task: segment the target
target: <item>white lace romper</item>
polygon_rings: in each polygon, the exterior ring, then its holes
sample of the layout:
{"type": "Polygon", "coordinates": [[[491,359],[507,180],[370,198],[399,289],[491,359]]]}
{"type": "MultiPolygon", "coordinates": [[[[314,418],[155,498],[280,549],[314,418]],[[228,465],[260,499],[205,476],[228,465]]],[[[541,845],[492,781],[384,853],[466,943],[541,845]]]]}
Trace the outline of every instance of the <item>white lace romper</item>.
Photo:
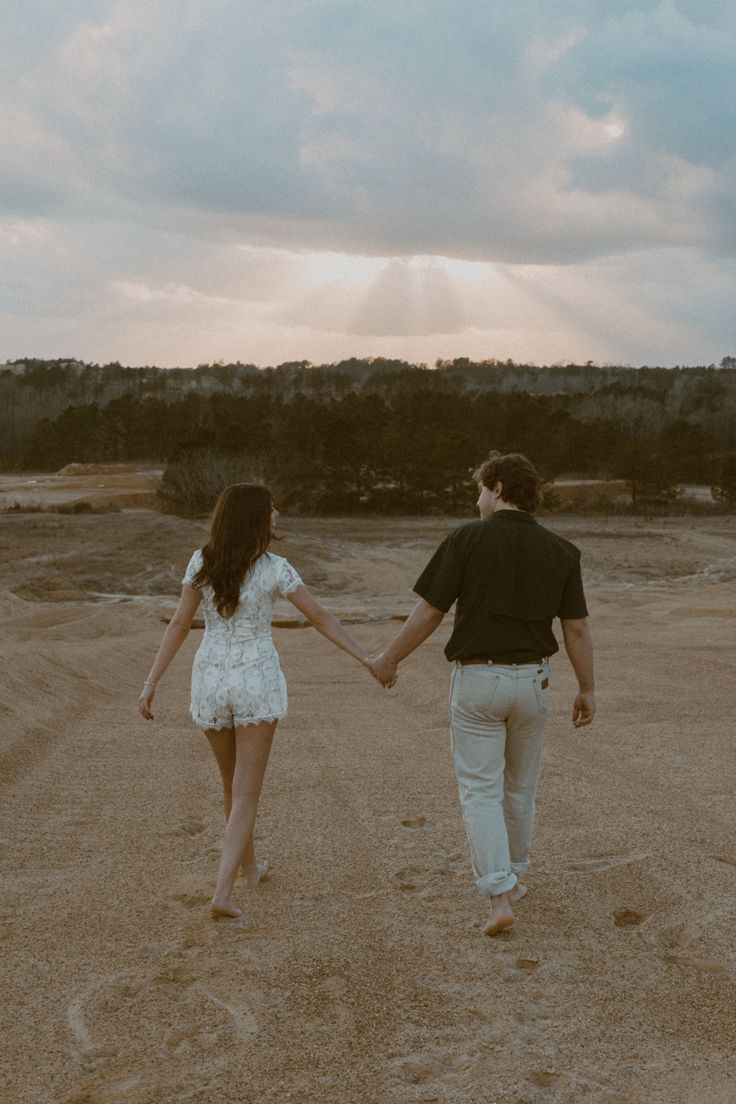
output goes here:
{"type": "MultiPolygon", "coordinates": [[[[201,588],[205,625],[204,636],[193,661],[191,695],[191,714],[195,724],[203,728],[221,729],[237,725],[255,724],[284,717],[287,712],[287,688],[271,634],[271,623],[274,606],[278,597],[284,597],[302,583],[301,578],[285,558],[267,552],[260,556],[245,578],[240,593],[239,605],[231,618],[226,619],[217,614],[212,587],[206,585],[201,588]]],[[[191,558],[182,581],[190,585],[202,562],[202,550],[196,550],[191,558]]]]}

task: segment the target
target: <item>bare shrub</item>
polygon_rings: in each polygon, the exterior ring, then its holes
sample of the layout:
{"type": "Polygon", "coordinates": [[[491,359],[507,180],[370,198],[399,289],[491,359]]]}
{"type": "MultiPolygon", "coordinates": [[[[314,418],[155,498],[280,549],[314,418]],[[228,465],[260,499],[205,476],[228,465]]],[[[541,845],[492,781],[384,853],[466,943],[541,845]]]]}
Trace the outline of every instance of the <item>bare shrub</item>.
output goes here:
{"type": "Polygon", "coordinates": [[[45,507],[38,503],[34,503],[26,501],[16,500],[11,503],[4,506],[0,512],[4,514],[21,513],[41,513],[45,511],[45,507]]]}
{"type": "Polygon", "coordinates": [[[263,465],[252,457],[220,454],[210,449],[197,449],[174,460],[164,470],[157,493],[162,512],[187,517],[203,516],[209,513],[221,491],[231,484],[244,482],[265,483],[263,465]]]}
{"type": "Polygon", "coordinates": [[[728,453],[723,460],[718,485],[712,487],[711,492],[715,501],[721,504],[725,504],[730,510],[736,508],[736,453],[728,453]]]}

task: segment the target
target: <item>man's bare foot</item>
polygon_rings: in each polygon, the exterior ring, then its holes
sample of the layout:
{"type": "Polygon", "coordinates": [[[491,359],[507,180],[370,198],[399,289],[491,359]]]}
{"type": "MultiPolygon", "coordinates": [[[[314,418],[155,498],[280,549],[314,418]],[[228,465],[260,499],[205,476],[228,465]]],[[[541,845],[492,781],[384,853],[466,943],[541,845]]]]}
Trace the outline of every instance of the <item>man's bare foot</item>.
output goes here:
{"type": "Polygon", "coordinates": [[[245,881],[248,888],[255,888],[261,882],[268,878],[271,868],[270,864],[267,860],[255,864],[255,868],[248,872],[244,872],[245,881]]]}
{"type": "Polygon", "coordinates": [[[509,894],[510,902],[515,903],[520,900],[526,895],[528,888],[524,883],[517,883],[509,894]]]}
{"type": "Polygon", "coordinates": [[[229,898],[220,898],[214,897],[210,903],[210,909],[213,914],[217,916],[222,916],[232,918],[236,918],[243,914],[233,903],[229,898]]]}
{"type": "Polygon", "coordinates": [[[510,927],[514,921],[513,913],[510,906],[510,892],[491,897],[492,906],[490,915],[482,930],[483,934],[494,936],[510,927]]]}

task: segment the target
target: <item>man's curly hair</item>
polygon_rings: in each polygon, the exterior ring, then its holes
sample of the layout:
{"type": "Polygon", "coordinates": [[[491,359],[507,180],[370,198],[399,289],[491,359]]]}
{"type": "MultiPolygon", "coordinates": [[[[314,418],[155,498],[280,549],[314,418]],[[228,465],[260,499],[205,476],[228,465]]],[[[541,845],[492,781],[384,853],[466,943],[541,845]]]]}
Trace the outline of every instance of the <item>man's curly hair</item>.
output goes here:
{"type": "Polygon", "coordinates": [[[515,505],[527,512],[532,513],[541,505],[543,480],[530,461],[521,454],[513,453],[504,455],[496,451],[492,451],[487,459],[473,472],[473,479],[480,485],[493,489],[499,480],[502,485],[502,497],[505,502],[515,505]]]}

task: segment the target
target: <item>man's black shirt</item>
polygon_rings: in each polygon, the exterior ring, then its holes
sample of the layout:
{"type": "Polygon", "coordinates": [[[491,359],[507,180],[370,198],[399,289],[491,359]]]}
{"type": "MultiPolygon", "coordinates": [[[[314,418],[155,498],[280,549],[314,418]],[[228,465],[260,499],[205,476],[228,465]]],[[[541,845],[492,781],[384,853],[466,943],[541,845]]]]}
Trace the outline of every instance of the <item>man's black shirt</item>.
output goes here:
{"type": "Polygon", "coordinates": [[[444,651],[449,661],[480,657],[508,663],[529,662],[560,650],[551,627],[554,618],[577,619],[588,617],[580,570],[580,551],[571,543],[543,527],[527,511],[502,509],[487,519],[462,525],[444,540],[417,581],[413,590],[432,606],[445,612],[457,601],[454,630],[444,651]]]}

